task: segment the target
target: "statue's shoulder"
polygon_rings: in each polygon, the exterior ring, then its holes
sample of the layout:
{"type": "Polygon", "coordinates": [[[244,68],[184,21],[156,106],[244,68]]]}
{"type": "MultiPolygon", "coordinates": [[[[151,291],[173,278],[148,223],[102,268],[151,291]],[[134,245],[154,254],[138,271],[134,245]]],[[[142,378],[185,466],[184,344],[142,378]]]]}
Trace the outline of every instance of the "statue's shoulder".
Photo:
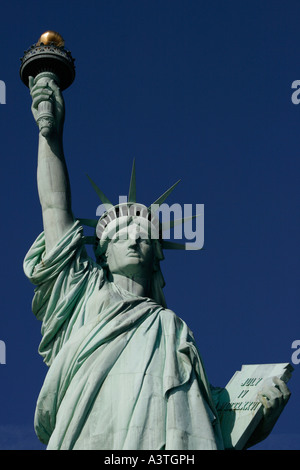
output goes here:
{"type": "Polygon", "coordinates": [[[176,325],[179,325],[184,323],[184,322],[173,310],[166,308],[162,308],[161,313],[160,311],[161,318],[165,320],[167,322],[172,322],[176,325]]]}

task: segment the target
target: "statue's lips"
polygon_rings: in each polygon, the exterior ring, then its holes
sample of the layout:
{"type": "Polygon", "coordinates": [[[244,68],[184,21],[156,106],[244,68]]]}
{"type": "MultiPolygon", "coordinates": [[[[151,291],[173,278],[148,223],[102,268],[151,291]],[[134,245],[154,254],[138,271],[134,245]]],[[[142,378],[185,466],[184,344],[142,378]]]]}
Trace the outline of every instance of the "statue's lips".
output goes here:
{"type": "Polygon", "coordinates": [[[127,252],[127,255],[128,257],[132,257],[139,258],[140,256],[137,252],[133,251],[129,251],[131,252],[127,252]]]}

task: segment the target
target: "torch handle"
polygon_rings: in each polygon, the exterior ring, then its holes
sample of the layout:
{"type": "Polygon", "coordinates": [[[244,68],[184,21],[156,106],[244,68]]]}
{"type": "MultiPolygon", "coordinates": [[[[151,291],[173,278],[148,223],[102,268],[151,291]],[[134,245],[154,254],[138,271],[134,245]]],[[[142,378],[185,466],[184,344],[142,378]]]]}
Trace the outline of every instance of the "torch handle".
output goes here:
{"type": "MultiPolygon", "coordinates": [[[[38,108],[38,114],[37,123],[41,134],[45,137],[49,136],[55,128],[55,123],[53,102],[51,100],[47,101],[43,101],[39,103],[38,108]]],[[[54,80],[58,85],[59,80],[55,73],[49,72],[42,72],[36,76],[35,80],[35,84],[42,86],[47,86],[48,80],[54,80]]]]}
{"type": "Polygon", "coordinates": [[[48,101],[44,101],[38,104],[38,111],[39,115],[37,121],[38,126],[41,133],[44,137],[47,137],[51,132],[53,128],[54,124],[53,108],[53,104],[48,101]]]}

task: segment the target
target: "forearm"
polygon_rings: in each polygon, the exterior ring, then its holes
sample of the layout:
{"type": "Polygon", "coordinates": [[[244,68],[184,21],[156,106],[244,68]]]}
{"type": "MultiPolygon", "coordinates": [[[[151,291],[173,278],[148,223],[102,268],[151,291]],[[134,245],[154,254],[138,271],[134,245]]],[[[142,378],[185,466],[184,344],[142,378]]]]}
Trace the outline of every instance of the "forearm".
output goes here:
{"type": "Polygon", "coordinates": [[[39,133],[38,166],[37,177],[39,197],[42,209],[44,227],[46,244],[46,250],[48,251],[57,243],[70,227],[73,222],[73,218],[71,208],[71,194],[68,173],[63,152],[62,138],[56,133],[47,139],[39,133]]]}

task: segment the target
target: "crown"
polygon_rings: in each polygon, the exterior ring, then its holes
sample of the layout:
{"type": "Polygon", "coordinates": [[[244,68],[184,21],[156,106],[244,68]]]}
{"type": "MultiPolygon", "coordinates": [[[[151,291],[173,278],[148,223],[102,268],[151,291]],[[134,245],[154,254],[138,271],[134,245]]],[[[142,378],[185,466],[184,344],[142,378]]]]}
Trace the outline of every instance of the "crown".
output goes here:
{"type": "Polygon", "coordinates": [[[127,201],[114,206],[92,179],[87,175],[89,180],[105,209],[105,212],[101,215],[99,219],[86,219],[78,218],[81,224],[95,228],[95,235],[85,237],[85,243],[94,245],[95,252],[98,257],[104,250],[108,240],[110,240],[117,231],[128,225],[129,217],[137,221],[141,228],[150,233],[152,239],[157,239],[163,249],[186,250],[185,244],[164,240],[163,236],[163,232],[198,216],[197,215],[161,223],[156,214],[159,208],[176,187],[180,180],[175,183],[148,207],[140,203],[136,203],[136,182],[135,159],[133,163],[127,201]]]}
{"type": "Polygon", "coordinates": [[[114,206],[102,215],[99,220],[96,227],[96,234],[99,240],[103,239],[110,233],[116,229],[122,227],[122,221],[126,222],[127,218],[133,218],[138,220],[146,230],[151,229],[152,238],[160,238],[159,221],[149,210],[145,205],[132,202],[126,202],[114,206]]]}

